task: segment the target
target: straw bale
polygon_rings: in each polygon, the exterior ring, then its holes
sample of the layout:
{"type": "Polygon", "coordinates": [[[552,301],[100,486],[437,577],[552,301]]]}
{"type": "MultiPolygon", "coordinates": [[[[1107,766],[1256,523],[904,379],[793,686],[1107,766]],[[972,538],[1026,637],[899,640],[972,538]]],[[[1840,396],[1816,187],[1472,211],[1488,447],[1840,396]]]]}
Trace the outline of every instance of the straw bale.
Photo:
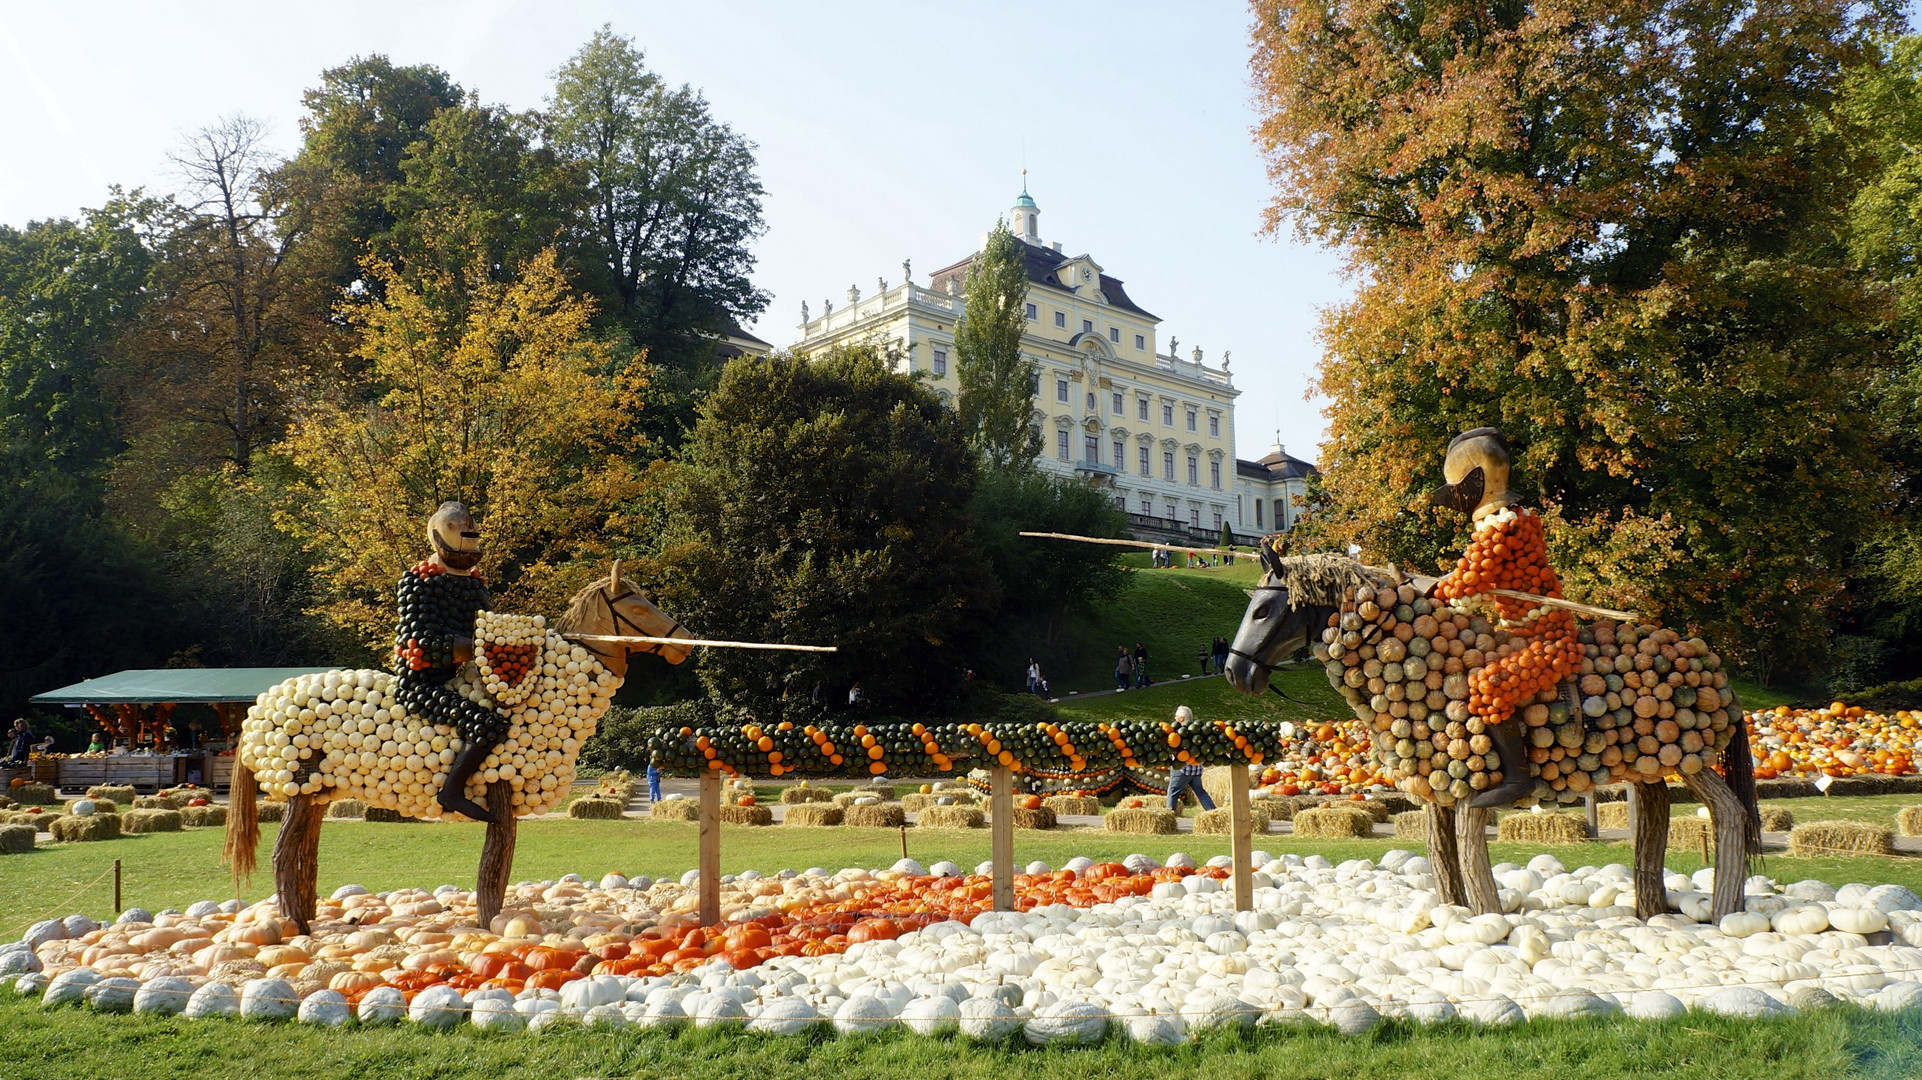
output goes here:
{"type": "Polygon", "coordinates": [[[1762,830],[1766,832],[1786,832],[1792,830],[1794,823],[1793,813],[1786,808],[1762,806],[1759,811],[1762,830]]]}
{"type": "Polygon", "coordinates": [[[1018,829],[1047,830],[1055,828],[1059,822],[1056,812],[1045,806],[1037,808],[1014,807],[1012,811],[1013,826],[1018,829]]]}
{"type": "Polygon", "coordinates": [[[1672,816],[1670,823],[1668,842],[1671,847],[1699,852],[1705,838],[1710,847],[1714,847],[1714,835],[1711,820],[1692,814],[1672,816]]]}
{"type": "Polygon", "coordinates": [[[719,809],[719,818],[723,823],[750,826],[765,826],[774,824],[773,812],[768,806],[758,805],[747,806],[734,804],[723,804],[719,809]]]}
{"type": "Polygon", "coordinates": [[[262,800],[256,803],[256,819],[261,822],[280,822],[284,819],[286,806],[284,802],[262,800]]]}
{"type": "Polygon", "coordinates": [[[1922,835],[1922,805],[1912,805],[1901,808],[1897,813],[1895,818],[1899,835],[1906,836],[1915,836],[1922,835]]]}
{"type": "Polygon", "coordinates": [[[121,832],[121,818],[116,814],[96,814],[84,817],[66,816],[55,817],[48,825],[49,830],[59,842],[103,841],[118,838],[121,832]]]}
{"type": "Polygon", "coordinates": [[[136,797],[137,793],[134,787],[127,785],[116,785],[103,784],[91,786],[86,790],[86,797],[94,799],[104,799],[119,805],[129,805],[136,797]]]}
{"type": "MultiPolygon", "coordinates": [[[[1231,810],[1226,806],[1197,814],[1194,820],[1194,833],[1198,835],[1232,835],[1231,810]]],[[[1269,820],[1265,812],[1250,806],[1250,824],[1253,832],[1262,833],[1267,831],[1269,820]]]]}
{"type": "Polygon", "coordinates": [[[698,801],[693,799],[666,799],[652,804],[650,813],[653,818],[665,820],[696,821],[699,817],[698,801]]]}
{"type": "Polygon", "coordinates": [[[38,831],[31,825],[0,825],[0,853],[20,853],[29,852],[34,849],[38,831]]]}
{"type": "Polygon", "coordinates": [[[1519,812],[1505,815],[1498,820],[1497,839],[1502,842],[1559,845],[1582,843],[1588,839],[1585,818],[1581,815],[1553,812],[1519,812]]]}
{"type": "Polygon", "coordinates": [[[906,823],[903,805],[883,803],[876,805],[857,805],[849,806],[844,809],[844,824],[852,827],[875,828],[898,828],[906,823]]]}
{"type": "Polygon", "coordinates": [[[1425,840],[1427,836],[1426,825],[1426,810],[1411,810],[1400,813],[1394,816],[1395,834],[1397,839],[1425,840]]]}
{"type": "Polygon", "coordinates": [[[831,802],[835,793],[826,788],[789,786],[782,790],[780,801],[783,805],[794,805],[815,802],[831,802]]]}
{"type": "Polygon", "coordinates": [[[1624,801],[1598,803],[1597,808],[1598,827],[1604,829],[1629,829],[1629,803],[1624,801]]]}
{"type": "Polygon", "coordinates": [[[1110,832],[1140,834],[1171,835],[1177,833],[1177,814],[1165,809],[1142,808],[1138,809],[1118,808],[1105,815],[1103,820],[1105,829],[1110,832]]]}
{"type": "Polygon", "coordinates": [[[210,804],[205,806],[189,806],[178,811],[182,816],[184,825],[191,828],[210,827],[223,827],[227,824],[228,810],[227,806],[210,804]]]}
{"type": "Polygon", "coordinates": [[[59,804],[60,800],[53,785],[35,783],[31,783],[9,789],[9,796],[21,804],[50,806],[59,804]]]}
{"type": "Polygon", "coordinates": [[[625,804],[615,799],[589,795],[575,800],[569,804],[567,812],[569,817],[575,819],[591,819],[610,820],[624,818],[625,804]]]}
{"type": "Polygon", "coordinates": [[[1333,805],[1300,810],[1293,817],[1294,835],[1301,837],[1342,838],[1367,837],[1372,835],[1374,820],[1371,814],[1358,807],[1333,805]]]}
{"type": "Polygon", "coordinates": [[[841,807],[829,803],[814,802],[788,806],[782,824],[794,826],[820,827],[841,825],[844,818],[844,812],[841,807]]]}
{"type": "Polygon", "coordinates": [[[981,809],[971,806],[952,805],[948,806],[933,806],[921,812],[917,818],[917,827],[970,829],[983,827],[987,818],[981,809]]]}
{"type": "Polygon", "coordinates": [[[385,807],[369,805],[364,812],[364,818],[365,822],[384,823],[395,823],[410,822],[417,819],[407,817],[396,810],[385,807]]]}
{"type": "Polygon", "coordinates": [[[1885,825],[1847,821],[1818,821],[1795,826],[1789,834],[1789,852],[1795,857],[1814,857],[1841,854],[1893,855],[1893,830],[1885,825]]]}
{"type": "Polygon", "coordinates": [[[92,802],[94,813],[118,813],[120,808],[113,802],[102,799],[87,798],[67,801],[63,812],[74,815],[76,804],[83,801],[92,802]]]}
{"type": "Polygon", "coordinates": [[[1043,798],[1043,806],[1062,816],[1099,816],[1102,811],[1101,803],[1097,798],[1085,796],[1056,795],[1043,798]]]}
{"type": "Polygon", "coordinates": [[[327,804],[326,816],[331,819],[364,819],[367,804],[360,800],[348,798],[334,800],[327,804]]]}
{"type": "Polygon", "coordinates": [[[121,830],[127,834],[137,834],[181,831],[184,824],[182,812],[174,810],[130,810],[121,816],[121,830]]]}

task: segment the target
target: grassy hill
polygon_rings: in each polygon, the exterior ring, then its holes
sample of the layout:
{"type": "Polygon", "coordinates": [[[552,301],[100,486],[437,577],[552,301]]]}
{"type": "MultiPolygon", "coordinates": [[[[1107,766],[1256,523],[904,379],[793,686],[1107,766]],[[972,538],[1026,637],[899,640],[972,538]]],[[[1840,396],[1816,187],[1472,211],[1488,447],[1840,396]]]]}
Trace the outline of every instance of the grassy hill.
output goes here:
{"type": "Polygon", "coordinates": [[[1232,637],[1248,604],[1244,590],[1259,577],[1259,564],[1251,555],[1238,558],[1235,566],[1204,569],[1151,569],[1147,553],[1123,555],[1122,562],[1131,569],[1129,585],[1091,618],[1072,620],[1056,648],[1039,648],[1035,654],[1055,696],[1114,688],[1113,667],[1118,644],[1131,650],[1138,641],[1149,650],[1149,674],[1157,680],[1178,678],[1181,673],[1200,674],[1196,652],[1216,635],[1232,637]]]}

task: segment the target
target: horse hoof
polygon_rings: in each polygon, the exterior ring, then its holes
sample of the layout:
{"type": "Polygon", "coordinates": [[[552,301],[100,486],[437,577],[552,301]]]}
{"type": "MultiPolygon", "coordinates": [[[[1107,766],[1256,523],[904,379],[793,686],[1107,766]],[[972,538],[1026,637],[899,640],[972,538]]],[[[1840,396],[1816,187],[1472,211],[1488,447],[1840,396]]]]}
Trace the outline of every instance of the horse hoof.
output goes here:
{"type": "Polygon", "coordinates": [[[459,813],[475,821],[491,825],[498,823],[492,814],[478,804],[463,798],[437,800],[444,811],[451,813],[459,813]]]}

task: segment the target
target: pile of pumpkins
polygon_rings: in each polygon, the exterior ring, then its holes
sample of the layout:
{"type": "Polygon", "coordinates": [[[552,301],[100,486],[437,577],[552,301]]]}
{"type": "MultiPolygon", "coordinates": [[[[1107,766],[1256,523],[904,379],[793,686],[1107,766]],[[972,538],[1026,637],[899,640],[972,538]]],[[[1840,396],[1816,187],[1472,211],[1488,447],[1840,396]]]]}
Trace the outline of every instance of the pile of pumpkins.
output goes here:
{"type": "Polygon", "coordinates": [[[1917,774],[1918,728],[1922,726],[1922,717],[1912,710],[1879,711],[1837,702],[1821,708],[1797,708],[1786,706],[1747,713],[1758,778],[1795,777],[1913,776],[1917,774]]]}
{"type": "MultiPolygon", "coordinates": [[[[412,713],[397,699],[395,676],[379,670],[346,670],[298,676],[267,690],[250,706],[242,726],[239,760],[253,773],[263,793],[278,800],[306,794],[324,801],[350,797],[418,819],[443,816],[436,798],[442,776],[461,748],[461,736],[452,728],[412,713]]],[[[494,702],[471,667],[464,670],[453,687],[470,700],[502,711],[509,721],[506,736],[469,783],[468,797],[483,800],[487,784],[502,779],[513,787],[513,809],[516,815],[534,815],[557,808],[571,789],[579,746],[592,735],[620,682],[582,648],[545,629],[532,686],[519,688],[512,703],[494,702]]]]}
{"type": "Polygon", "coordinates": [[[1200,867],[1184,855],[1030,865],[1015,881],[1021,911],[988,912],[989,878],[948,863],[735,875],[722,881],[722,922],[700,926],[695,874],[665,882],[615,875],[518,884],[489,926],[476,924],[472,895],[453,888],[378,893],[347,885],[324,901],[305,936],[270,903],[199,902],[178,913],[129,910],[110,926],[79,916],[33,924],[20,941],[0,946],[0,990],[113,1011],[371,1025],[409,1020],[424,1026],[524,1030],[574,1023],[600,1029],[705,1027],[799,1036],[827,1027],[851,1035],[890,1029],[1042,1044],[1095,1042],[1113,1031],[1140,1043],[1175,1043],[1207,1030],[1273,1023],[1323,1025],[1359,1034],[1385,1018],[1500,1026],[1538,1017],[1675,1019],[1689,1010],[1761,1017],[1848,1001],[1886,1010],[1922,1009],[1922,900],[1904,887],[1748,880],[1745,909],[1708,923],[1710,873],[1664,875],[1677,914],[1635,919],[1631,872],[1623,865],[1569,869],[1549,855],[1495,867],[1503,912],[1479,915],[1440,902],[1427,859],[1391,850],[1375,861],[1253,853],[1254,909],[1233,911],[1227,856],[1200,867]]]}

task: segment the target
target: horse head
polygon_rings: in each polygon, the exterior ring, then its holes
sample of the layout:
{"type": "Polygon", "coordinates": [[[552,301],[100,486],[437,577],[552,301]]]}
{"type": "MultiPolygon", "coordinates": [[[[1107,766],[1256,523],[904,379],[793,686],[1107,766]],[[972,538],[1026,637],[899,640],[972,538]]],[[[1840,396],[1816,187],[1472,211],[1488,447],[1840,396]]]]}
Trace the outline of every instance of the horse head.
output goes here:
{"type": "MultiPolygon", "coordinates": [[[[563,635],[634,636],[691,639],[696,636],[670,616],[660,611],[634,584],[621,575],[621,560],[615,560],[609,576],[593,583],[578,593],[554,627],[563,635]]],[[[581,641],[582,646],[594,653],[598,661],[614,674],[624,678],[630,652],[653,653],[676,665],[684,661],[692,650],[688,646],[641,643],[581,641]]]]}
{"type": "Polygon", "coordinates": [[[1271,670],[1303,648],[1325,620],[1330,609],[1299,601],[1282,582],[1284,577],[1282,557],[1266,541],[1256,547],[1265,571],[1256,587],[1247,591],[1251,600],[1234,637],[1223,673],[1230,685],[1242,693],[1257,694],[1267,688],[1271,670]]]}

